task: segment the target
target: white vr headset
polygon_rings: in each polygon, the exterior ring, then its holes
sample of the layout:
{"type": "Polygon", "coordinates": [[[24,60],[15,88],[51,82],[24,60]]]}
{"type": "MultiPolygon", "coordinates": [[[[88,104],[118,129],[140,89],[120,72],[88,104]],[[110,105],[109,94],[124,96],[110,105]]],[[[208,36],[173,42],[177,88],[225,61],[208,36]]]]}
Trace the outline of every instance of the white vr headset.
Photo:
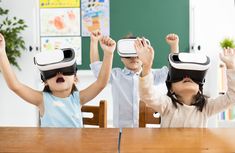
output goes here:
{"type": "MultiPolygon", "coordinates": [[[[135,43],[136,38],[132,39],[122,39],[117,42],[117,48],[118,54],[122,57],[137,57],[137,55],[134,45],[134,41],[135,43]]],[[[147,39],[145,39],[148,44],[150,45],[150,41],[147,39]]]]}
{"type": "Polygon", "coordinates": [[[34,57],[34,62],[36,66],[37,66],[41,73],[41,77],[43,81],[44,81],[53,77],[57,75],[59,72],[65,75],[71,75],[75,74],[77,70],[76,66],[77,66],[75,57],[75,53],[73,49],[71,48],[66,48],[62,49],[59,49],[54,51],[48,52],[41,52],[34,57]]]}
{"type": "Polygon", "coordinates": [[[168,77],[166,81],[167,82],[176,82],[180,81],[185,77],[189,77],[195,82],[199,84],[203,84],[205,80],[205,76],[207,71],[210,66],[210,58],[203,54],[193,53],[181,53],[175,54],[171,53],[173,54],[169,54],[168,61],[169,59],[169,68],[168,77]]]}

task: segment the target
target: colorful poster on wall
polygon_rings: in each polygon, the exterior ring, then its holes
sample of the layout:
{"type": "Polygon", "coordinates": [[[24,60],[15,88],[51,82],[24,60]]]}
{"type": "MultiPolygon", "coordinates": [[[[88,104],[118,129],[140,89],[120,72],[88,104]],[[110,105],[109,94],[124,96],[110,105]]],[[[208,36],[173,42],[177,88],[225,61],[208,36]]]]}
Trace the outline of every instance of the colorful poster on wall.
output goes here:
{"type": "Polygon", "coordinates": [[[110,24],[109,4],[109,0],[81,0],[81,13],[82,31],[82,36],[90,36],[90,32],[95,30],[100,29],[103,35],[110,35],[110,24]]]}
{"type": "Polygon", "coordinates": [[[68,8],[74,7],[78,7],[79,9],[80,5],[80,0],[40,0],[40,8],[64,8],[68,7],[66,8],[70,7],[68,8]]]}
{"type": "Polygon", "coordinates": [[[75,35],[80,35],[80,9],[78,8],[63,8],[58,9],[41,9],[40,12],[40,28],[41,36],[59,36],[64,35],[62,36],[75,35]]]}
{"type": "Polygon", "coordinates": [[[76,54],[77,64],[80,65],[82,64],[81,56],[82,58],[81,49],[81,37],[41,37],[41,51],[52,51],[56,49],[65,48],[73,48],[76,54]]]}

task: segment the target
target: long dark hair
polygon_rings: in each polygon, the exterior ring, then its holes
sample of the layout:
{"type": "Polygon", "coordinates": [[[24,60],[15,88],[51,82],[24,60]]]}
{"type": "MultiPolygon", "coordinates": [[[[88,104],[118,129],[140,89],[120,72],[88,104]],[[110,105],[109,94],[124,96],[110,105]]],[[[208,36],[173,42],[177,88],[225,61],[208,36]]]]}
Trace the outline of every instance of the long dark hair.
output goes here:
{"type": "MultiPolygon", "coordinates": [[[[199,91],[195,97],[194,96],[195,101],[192,105],[196,106],[198,110],[202,112],[203,109],[206,104],[208,97],[203,94],[203,84],[199,84],[199,91]]],[[[166,85],[168,89],[167,96],[169,96],[171,98],[173,105],[177,108],[178,108],[177,105],[177,103],[181,105],[184,105],[177,99],[177,95],[173,92],[171,92],[171,84],[173,83],[169,82],[166,82],[166,85]]]]}

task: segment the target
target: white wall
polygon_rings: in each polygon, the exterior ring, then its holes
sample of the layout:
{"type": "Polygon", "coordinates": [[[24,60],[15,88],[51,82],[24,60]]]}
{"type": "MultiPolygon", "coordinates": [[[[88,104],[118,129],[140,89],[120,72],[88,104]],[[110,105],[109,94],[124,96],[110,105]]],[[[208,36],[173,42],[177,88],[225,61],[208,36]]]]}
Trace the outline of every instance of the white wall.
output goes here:
{"type": "MultiPolygon", "coordinates": [[[[10,90],[7,86],[2,74],[0,74],[0,82],[1,86],[0,91],[0,126],[37,126],[38,124],[38,112],[35,106],[31,105],[32,104],[27,103],[10,90]]],[[[32,87],[35,87],[34,73],[29,71],[32,71],[32,64],[30,58],[29,58],[31,54],[29,53],[24,53],[21,58],[19,62],[20,67],[24,70],[20,71],[15,68],[13,68],[16,73],[17,76],[20,81],[32,87]]]]}
{"type": "MultiPolygon", "coordinates": [[[[0,126],[37,126],[38,122],[38,112],[36,108],[32,105],[25,102],[11,91],[9,90],[0,71],[0,83],[1,87],[0,88],[0,126]]],[[[20,4],[14,0],[3,0],[0,4],[2,8],[10,10],[10,18],[14,16],[25,20],[28,27],[22,34],[26,44],[27,49],[30,45],[35,46],[37,42],[36,37],[37,37],[36,33],[35,18],[36,5],[35,1],[21,0],[20,4]]],[[[36,52],[30,52],[27,50],[22,52],[22,57],[17,60],[20,67],[21,67],[22,71],[19,71],[16,67],[13,68],[19,80],[28,85],[34,88],[36,88],[35,78],[40,77],[35,72],[32,58],[36,52]]],[[[0,22],[1,22],[3,18],[0,18],[0,22]]]]}
{"type": "MultiPolygon", "coordinates": [[[[206,78],[206,82],[204,86],[204,92],[208,95],[212,97],[218,96],[219,92],[219,66],[221,62],[219,58],[219,54],[222,50],[220,47],[220,43],[225,37],[229,37],[235,39],[235,7],[234,0],[190,0],[190,46],[194,46],[195,50],[191,50],[191,52],[202,52],[206,54],[210,57],[211,61],[211,66],[207,74],[206,78]],[[201,51],[197,50],[198,45],[202,46],[201,47],[201,51]]],[[[215,115],[209,122],[208,127],[217,127],[217,120],[215,115]]]]}

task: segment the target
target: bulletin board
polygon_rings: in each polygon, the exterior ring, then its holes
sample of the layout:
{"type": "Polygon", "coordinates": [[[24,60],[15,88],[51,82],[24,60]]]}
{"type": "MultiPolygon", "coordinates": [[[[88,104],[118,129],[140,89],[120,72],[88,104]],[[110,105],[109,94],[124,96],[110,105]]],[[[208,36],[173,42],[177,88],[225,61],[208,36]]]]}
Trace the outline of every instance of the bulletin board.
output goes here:
{"type": "Polygon", "coordinates": [[[47,0],[39,0],[39,4],[40,8],[39,12],[40,34],[40,47],[41,51],[52,51],[56,49],[65,48],[73,48],[75,51],[78,66],[79,64],[84,69],[89,68],[86,66],[87,54],[90,52],[87,52],[87,46],[82,47],[82,38],[89,37],[91,32],[97,29],[101,29],[102,34],[106,35],[110,35],[110,30],[109,7],[109,0],[47,0]]]}

